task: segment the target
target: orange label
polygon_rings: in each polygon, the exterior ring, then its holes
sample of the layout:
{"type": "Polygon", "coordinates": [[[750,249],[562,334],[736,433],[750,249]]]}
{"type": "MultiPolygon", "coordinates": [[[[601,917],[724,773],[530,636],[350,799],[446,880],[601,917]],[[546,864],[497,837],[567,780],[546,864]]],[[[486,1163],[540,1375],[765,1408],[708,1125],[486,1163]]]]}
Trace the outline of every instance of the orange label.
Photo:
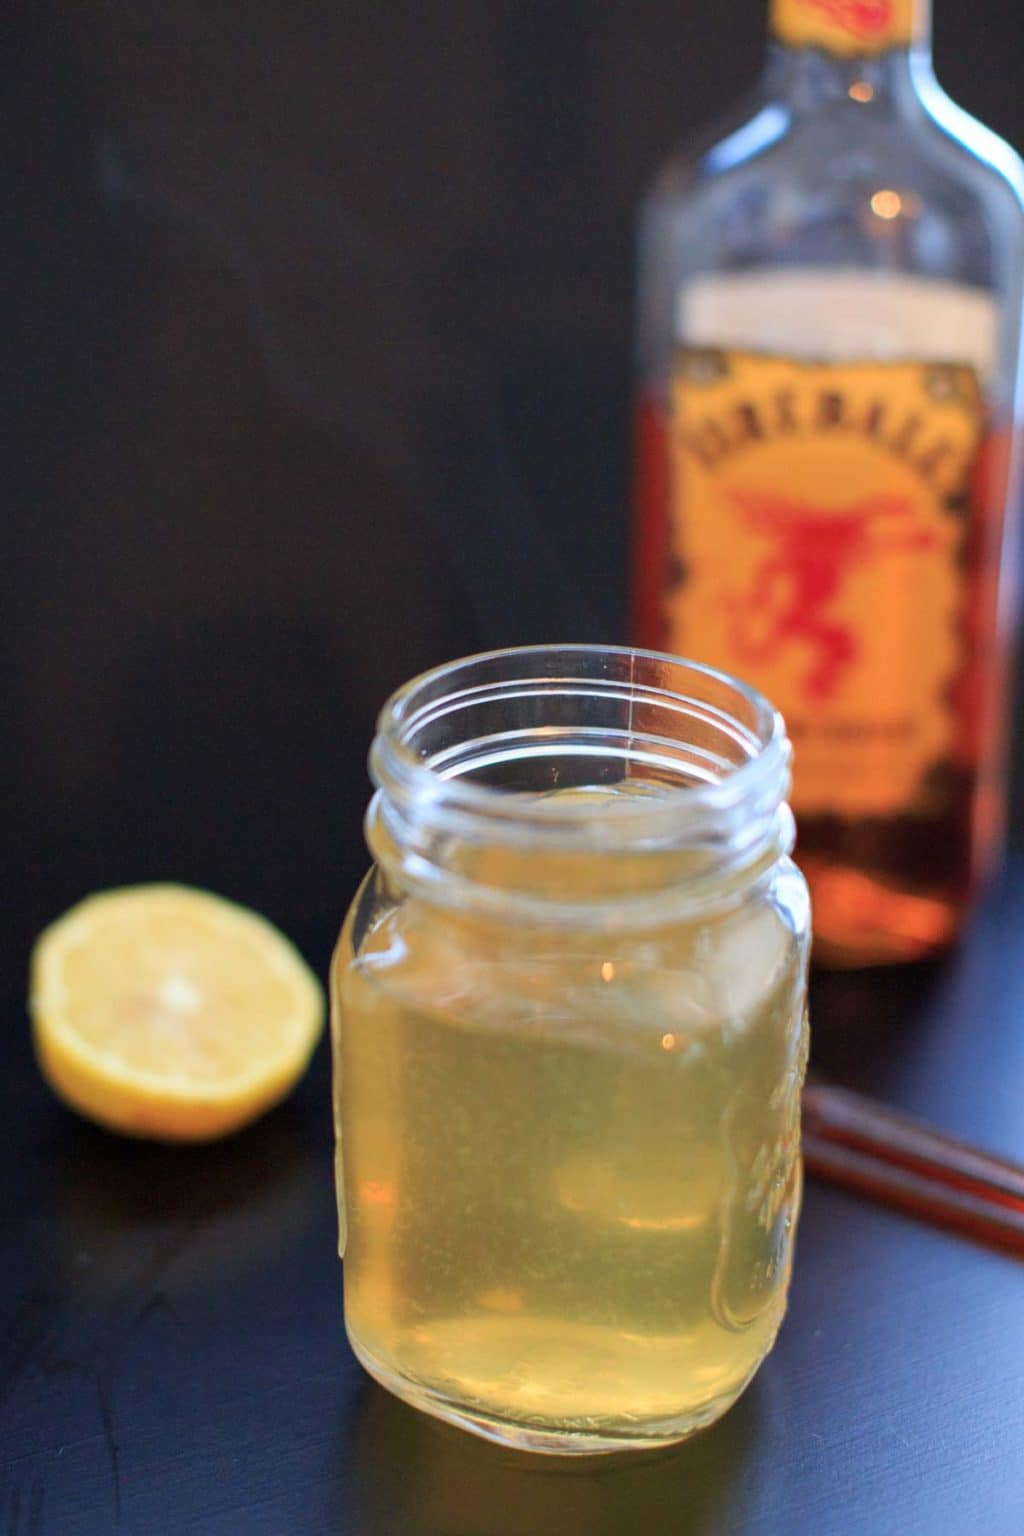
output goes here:
{"type": "Polygon", "coordinates": [[[874,55],[892,48],[907,47],[924,36],[927,23],[926,0],[771,0],[770,31],[780,40],[792,47],[815,46],[844,57],[874,55]]]}
{"type": "Polygon", "coordinates": [[[665,601],[671,648],[747,678],[783,710],[795,748],[794,807],[803,814],[874,815],[933,809],[957,729],[948,693],[964,665],[962,562],[969,476],[983,430],[983,401],[972,367],[908,362],[818,363],[748,352],[682,347],[673,376],[671,540],[675,581],[665,601]]]}

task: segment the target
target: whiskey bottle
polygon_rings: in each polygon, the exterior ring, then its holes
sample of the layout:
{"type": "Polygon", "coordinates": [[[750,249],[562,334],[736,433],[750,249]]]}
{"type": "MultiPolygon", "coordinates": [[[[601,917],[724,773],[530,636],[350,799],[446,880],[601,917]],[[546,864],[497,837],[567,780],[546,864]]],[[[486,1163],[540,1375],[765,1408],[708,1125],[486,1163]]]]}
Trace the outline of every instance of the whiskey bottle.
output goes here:
{"type": "Polygon", "coordinates": [[[928,0],[770,0],[768,61],[754,101],[694,150],[665,166],[644,206],[640,239],[634,634],[640,643],[688,655],[749,679],[783,711],[793,743],[797,855],[813,891],[817,961],[858,966],[914,959],[949,945],[1000,850],[1003,826],[1007,681],[1013,616],[1013,508],[1020,387],[1024,214],[1022,166],[1008,146],[950,102],[931,72],[928,0]]]}

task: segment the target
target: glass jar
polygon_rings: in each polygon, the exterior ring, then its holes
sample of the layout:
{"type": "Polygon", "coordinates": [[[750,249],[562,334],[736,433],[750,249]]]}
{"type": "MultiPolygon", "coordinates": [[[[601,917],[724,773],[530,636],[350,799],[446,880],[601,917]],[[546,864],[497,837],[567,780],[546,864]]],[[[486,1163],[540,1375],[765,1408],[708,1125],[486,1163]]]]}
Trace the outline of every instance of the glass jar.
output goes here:
{"type": "Polygon", "coordinates": [[[723,674],[658,653],[589,646],[542,646],[469,657],[414,679],[384,706],[370,760],[376,791],[366,821],[374,861],[343,926],[332,973],[338,1184],[347,1332],[357,1356],[376,1379],[413,1406],[522,1449],[585,1453],[670,1443],[719,1417],[741,1393],[772,1345],[784,1312],[800,1192],[799,1099],[805,1064],[809,896],[790,854],[789,746],[781,719],[759,695],[723,674]]]}

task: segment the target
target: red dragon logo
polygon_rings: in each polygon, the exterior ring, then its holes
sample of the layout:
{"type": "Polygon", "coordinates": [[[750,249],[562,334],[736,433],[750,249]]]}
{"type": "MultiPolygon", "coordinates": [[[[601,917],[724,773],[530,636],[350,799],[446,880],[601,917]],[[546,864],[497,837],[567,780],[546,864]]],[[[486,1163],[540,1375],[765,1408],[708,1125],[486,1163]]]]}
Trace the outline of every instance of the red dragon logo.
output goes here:
{"type": "Polygon", "coordinates": [[[878,495],[832,510],[769,492],[738,490],[729,493],[746,528],[772,542],[755,569],[749,591],[726,599],[731,615],[731,639],[738,656],[753,667],[769,661],[790,645],[810,647],[811,663],[802,681],[807,700],[820,703],[831,699],[858,653],[857,637],[850,627],[828,612],[851,569],[893,552],[934,548],[935,534],[901,526],[912,513],[912,503],[903,497],[878,495]]]}
{"type": "Polygon", "coordinates": [[[870,37],[885,31],[892,21],[893,11],[893,0],[803,0],[804,4],[822,12],[830,22],[843,28],[855,36],[870,37]]]}

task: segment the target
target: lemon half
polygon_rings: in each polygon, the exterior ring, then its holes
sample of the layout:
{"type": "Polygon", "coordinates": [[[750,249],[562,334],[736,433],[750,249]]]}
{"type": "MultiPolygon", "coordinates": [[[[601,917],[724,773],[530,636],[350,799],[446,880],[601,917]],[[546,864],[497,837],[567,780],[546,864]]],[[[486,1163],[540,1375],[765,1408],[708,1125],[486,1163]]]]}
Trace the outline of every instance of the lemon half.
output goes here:
{"type": "Polygon", "coordinates": [[[161,884],[110,890],[86,898],[44,931],[33,948],[29,1005],[38,1060],[44,1075],[60,1098],[91,1119],[123,1134],[169,1141],[205,1140],[220,1137],[246,1124],[284,1097],[303,1073],[324,1025],[324,995],[316,978],[288,940],[264,917],[207,892],[179,885],[161,884]]]}

